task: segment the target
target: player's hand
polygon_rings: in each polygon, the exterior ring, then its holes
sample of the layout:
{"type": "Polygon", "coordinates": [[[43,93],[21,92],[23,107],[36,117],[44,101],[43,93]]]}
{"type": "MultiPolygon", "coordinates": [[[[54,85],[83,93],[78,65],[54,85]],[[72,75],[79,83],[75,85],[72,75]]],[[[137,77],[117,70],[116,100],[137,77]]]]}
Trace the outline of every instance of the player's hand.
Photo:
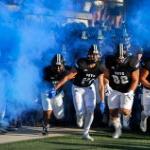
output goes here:
{"type": "Polygon", "coordinates": [[[102,114],[104,113],[105,107],[105,102],[100,100],[99,107],[102,114]]]}
{"type": "Polygon", "coordinates": [[[130,100],[132,100],[134,95],[134,92],[132,91],[128,91],[130,92],[124,93],[125,97],[126,97],[130,100]]]}
{"type": "Polygon", "coordinates": [[[106,85],[105,90],[105,95],[108,96],[111,94],[112,90],[110,86],[108,85],[106,85]]]}
{"type": "Polygon", "coordinates": [[[51,87],[49,91],[48,96],[50,98],[54,98],[56,95],[56,89],[53,87],[51,87]]]}

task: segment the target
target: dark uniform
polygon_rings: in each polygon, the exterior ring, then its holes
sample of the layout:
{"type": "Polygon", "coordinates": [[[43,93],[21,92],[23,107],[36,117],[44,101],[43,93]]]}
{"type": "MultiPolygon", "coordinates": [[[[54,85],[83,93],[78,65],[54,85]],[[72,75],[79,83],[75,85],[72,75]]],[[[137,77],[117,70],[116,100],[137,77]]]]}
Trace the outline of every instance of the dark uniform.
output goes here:
{"type": "Polygon", "coordinates": [[[96,92],[95,88],[94,81],[99,75],[103,74],[105,68],[103,63],[101,61],[97,61],[95,67],[93,68],[89,68],[90,60],[87,58],[82,58],[78,60],[76,68],[77,74],[74,79],[73,82],[72,92],[73,96],[73,100],[76,112],[77,119],[77,123],[79,127],[82,127],[83,123],[83,119],[84,121],[84,133],[83,137],[87,139],[93,140],[89,135],[89,130],[93,120],[95,106],[96,104],[96,92]]]}
{"type": "Polygon", "coordinates": [[[54,95],[54,97],[52,91],[54,86],[67,75],[71,68],[72,67],[66,66],[65,66],[63,70],[60,72],[59,73],[54,70],[56,69],[52,66],[48,66],[44,68],[43,75],[43,80],[45,81],[46,85],[46,89],[42,94],[42,103],[43,109],[44,111],[53,110],[54,114],[57,119],[60,119],[64,117],[64,105],[63,100],[64,94],[62,88],[58,89],[54,95]]]}
{"type": "MultiPolygon", "coordinates": [[[[130,89],[132,82],[132,72],[133,72],[139,69],[139,62],[137,58],[133,56],[124,55],[124,57],[122,57],[118,55],[119,56],[108,56],[106,59],[106,67],[108,68],[109,72],[109,84],[111,91],[108,97],[108,105],[110,110],[111,110],[110,114],[113,119],[111,120],[113,125],[115,129],[115,131],[113,134],[113,138],[118,138],[120,137],[122,132],[121,129],[121,125],[120,118],[118,115],[120,112],[121,110],[123,121],[122,119],[123,127],[128,129],[129,125],[130,116],[126,115],[123,110],[131,110],[133,105],[134,95],[133,91],[131,90],[130,89]],[[113,113],[117,114],[116,115],[114,118],[113,113]],[[115,111],[117,110],[118,112],[116,113],[115,111]]],[[[120,49],[119,52],[121,55],[121,50],[123,50],[124,49],[120,49]]]]}
{"type": "MultiPolygon", "coordinates": [[[[48,66],[44,68],[43,73],[43,80],[49,84],[49,85],[54,87],[57,83],[65,77],[71,69],[71,67],[69,66],[65,66],[65,69],[61,72],[60,73],[56,72],[52,66],[48,66]]],[[[62,88],[61,88],[57,90],[57,94],[59,94],[62,90],[62,88]]]]}
{"type": "Polygon", "coordinates": [[[127,57],[124,63],[121,64],[117,63],[116,58],[117,57],[109,56],[106,59],[106,66],[108,69],[110,74],[109,79],[109,84],[111,88],[120,92],[124,93],[128,92],[131,84],[131,73],[136,70],[139,69],[139,62],[135,57],[131,56],[127,57]]]}
{"type": "Polygon", "coordinates": [[[77,61],[76,69],[78,73],[73,81],[73,84],[80,87],[87,87],[91,85],[97,77],[101,74],[103,74],[103,73],[105,69],[105,67],[104,63],[103,63],[100,61],[97,62],[95,67],[94,68],[90,68],[88,67],[89,63],[89,60],[85,58],[82,58],[77,61]]]}

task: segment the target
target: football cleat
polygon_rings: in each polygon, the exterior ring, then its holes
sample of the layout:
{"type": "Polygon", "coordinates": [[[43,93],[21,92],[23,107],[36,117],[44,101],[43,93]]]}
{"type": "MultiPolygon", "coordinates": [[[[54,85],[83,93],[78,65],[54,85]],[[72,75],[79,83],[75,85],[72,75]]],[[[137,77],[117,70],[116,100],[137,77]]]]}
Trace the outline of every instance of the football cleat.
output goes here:
{"type": "Polygon", "coordinates": [[[89,134],[84,134],[82,137],[82,139],[92,141],[93,143],[94,139],[95,138],[92,138],[89,134]]]}
{"type": "Polygon", "coordinates": [[[116,127],[114,134],[113,132],[113,136],[111,136],[115,139],[118,139],[121,135],[122,133],[121,126],[117,128],[116,127]]]}
{"type": "Polygon", "coordinates": [[[43,134],[44,135],[48,135],[48,131],[47,127],[43,127],[42,135],[43,134]]]}
{"type": "Polygon", "coordinates": [[[143,119],[141,119],[140,125],[140,129],[143,131],[141,132],[146,132],[147,128],[147,117],[143,119]]]}

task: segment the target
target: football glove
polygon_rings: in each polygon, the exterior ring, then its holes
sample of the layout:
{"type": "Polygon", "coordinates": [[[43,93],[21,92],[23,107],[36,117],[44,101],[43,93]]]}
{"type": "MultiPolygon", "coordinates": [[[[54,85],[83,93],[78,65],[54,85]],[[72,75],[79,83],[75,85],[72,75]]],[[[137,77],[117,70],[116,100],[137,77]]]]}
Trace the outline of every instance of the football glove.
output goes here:
{"type": "Polygon", "coordinates": [[[105,95],[108,96],[110,95],[112,91],[111,87],[107,84],[105,88],[105,95]]]}
{"type": "Polygon", "coordinates": [[[50,88],[48,95],[49,98],[54,98],[56,95],[56,90],[53,86],[52,88],[50,88]]]}
{"type": "Polygon", "coordinates": [[[124,93],[125,97],[126,97],[130,100],[132,100],[133,96],[134,96],[134,92],[132,91],[128,91],[130,92],[124,93]]]}

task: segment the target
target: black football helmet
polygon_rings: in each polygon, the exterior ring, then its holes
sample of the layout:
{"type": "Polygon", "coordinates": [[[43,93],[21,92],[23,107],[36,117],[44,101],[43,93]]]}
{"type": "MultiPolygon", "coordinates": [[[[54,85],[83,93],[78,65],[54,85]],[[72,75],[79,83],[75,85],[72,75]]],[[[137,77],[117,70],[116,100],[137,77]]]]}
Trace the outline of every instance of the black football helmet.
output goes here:
{"type": "Polygon", "coordinates": [[[125,44],[121,43],[117,45],[117,49],[115,54],[117,62],[120,63],[124,63],[128,56],[128,51],[124,45],[125,44]]]}
{"type": "Polygon", "coordinates": [[[65,62],[64,57],[60,54],[59,53],[57,54],[53,57],[52,62],[51,61],[52,66],[56,72],[62,72],[64,69],[65,62]]]}
{"type": "Polygon", "coordinates": [[[90,49],[88,51],[88,59],[90,63],[95,63],[100,60],[101,54],[98,48],[97,44],[92,44],[94,45],[91,45],[90,49]]]}

